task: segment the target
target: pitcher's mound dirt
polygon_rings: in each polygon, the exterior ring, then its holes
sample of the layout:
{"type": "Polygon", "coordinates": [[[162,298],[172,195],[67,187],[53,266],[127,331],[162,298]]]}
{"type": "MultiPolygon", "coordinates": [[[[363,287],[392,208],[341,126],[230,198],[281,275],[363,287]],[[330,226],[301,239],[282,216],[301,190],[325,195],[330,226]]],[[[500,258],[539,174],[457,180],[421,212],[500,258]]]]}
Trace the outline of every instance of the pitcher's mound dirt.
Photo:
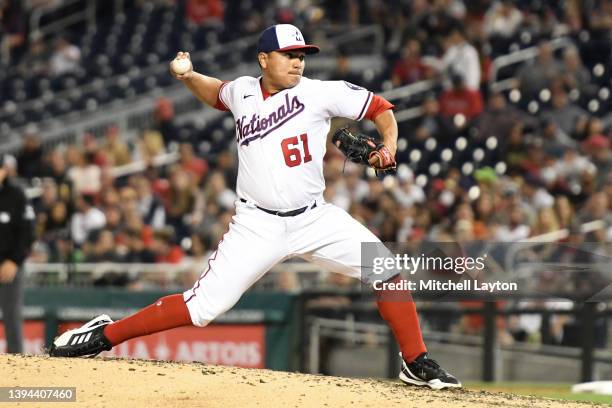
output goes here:
{"type": "MultiPolygon", "coordinates": [[[[63,407],[153,408],[222,407],[376,407],[428,408],[449,407],[523,407],[528,408],[585,407],[589,404],[566,402],[506,394],[467,390],[433,391],[416,387],[405,386],[398,382],[365,379],[352,379],[260,370],[205,365],[198,363],[178,363],[115,359],[63,359],[35,356],[20,356],[0,355],[0,386],[7,387],[77,387],[77,403],[51,403],[54,408],[63,407]]],[[[38,405],[32,402],[9,405],[28,407],[38,405]]],[[[0,402],[0,408],[7,405],[0,402]]]]}

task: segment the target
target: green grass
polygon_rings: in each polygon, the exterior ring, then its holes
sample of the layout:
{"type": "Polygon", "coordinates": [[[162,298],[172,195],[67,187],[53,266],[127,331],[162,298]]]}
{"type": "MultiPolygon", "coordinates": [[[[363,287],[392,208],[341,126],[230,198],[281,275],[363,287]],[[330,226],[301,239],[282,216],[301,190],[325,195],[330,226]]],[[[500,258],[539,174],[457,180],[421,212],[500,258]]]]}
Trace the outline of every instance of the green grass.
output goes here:
{"type": "Polygon", "coordinates": [[[474,390],[483,390],[497,392],[503,392],[524,395],[528,395],[565,400],[589,402],[612,406],[612,395],[602,395],[590,393],[571,393],[571,384],[567,384],[531,383],[524,383],[502,382],[493,383],[473,382],[469,382],[464,384],[466,388],[474,390]]]}

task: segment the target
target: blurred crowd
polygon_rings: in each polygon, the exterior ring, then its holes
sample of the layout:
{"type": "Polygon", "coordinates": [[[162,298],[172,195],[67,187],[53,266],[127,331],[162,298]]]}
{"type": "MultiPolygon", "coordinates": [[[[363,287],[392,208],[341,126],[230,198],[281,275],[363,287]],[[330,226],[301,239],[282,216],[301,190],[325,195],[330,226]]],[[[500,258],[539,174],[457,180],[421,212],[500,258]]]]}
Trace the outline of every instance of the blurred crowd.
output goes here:
{"type": "Polygon", "coordinates": [[[26,133],[22,150],[16,157],[12,169],[13,175],[35,181],[41,192],[34,201],[37,223],[36,229],[38,239],[30,260],[36,262],[99,262],[178,263],[189,260],[205,266],[209,254],[226,230],[233,211],[235,198],[236,159],[231,151],[223,152],[210,161],[196,156],[191,143],[178,143],[163,136],[174,129],[170,122],[173,115],[170,102],[163,98],[157,102],[156,125],[150,129],[145,129],[136,143],[129,144],[124,141],[118,127],[109,127],[102,139],[98,140],[91,135],[85,135],[83,146],[69,145],[43,151],[36,129],[31,127],[26,133]],[[174,152],[178,160],[167,166],[155,167],[150,160],[166,152],[174,152]],[[144,163],[146,171],[123,175],[121,170],[136,162],[144,163]]]}

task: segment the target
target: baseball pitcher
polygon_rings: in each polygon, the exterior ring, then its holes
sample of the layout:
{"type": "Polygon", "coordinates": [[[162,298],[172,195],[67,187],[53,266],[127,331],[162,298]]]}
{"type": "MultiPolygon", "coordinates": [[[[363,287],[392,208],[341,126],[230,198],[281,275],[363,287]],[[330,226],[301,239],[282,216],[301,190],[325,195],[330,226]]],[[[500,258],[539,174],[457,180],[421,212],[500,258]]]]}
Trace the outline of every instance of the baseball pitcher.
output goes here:
{"type": "MultiPolygon", "coordinates": [[[[374,143],[367,137],[359,155],[348,155],[383,171],[394,168],[397,137],[397,124],[389,102],[363,88],[344,81],[321,81],[303,77],[306,56],[319,52],[318,46],[306,44],[299,28],[286,23],[266,28],[259,38],[257,60],[261,70],[260,78],[245,76],[226,82],[194,71],[187,52],[179,52],[171,65],[171,73],[200,100],[211,107],[232,113],[235,121],[239,160],[236,212],[228,229],[197,282],[185,293],[165,297],[131,316],[116,322],[105,315],[99,316],[78,329],[68,331],[57,338],[50,349],[50,355],[71,357],[97,354],[129,339],[185,325],[205,326],[236,304],[242,294],[276,264],[291,257],[300,257],[329,270],[361,279],[361,242],[380,242],[376,236],[342,209],[324,201],[323,160],[331,118],[336,117],[373,120],[383,143],[374,143]]],[[[388,322],[401,349],[401,380],[406,383],[438,389],[461,386],[458,380],[428,356],[422,337],[415,305],[408,294],[402,301],[385,299],[380,292],[377,303],[382,317],[388,322]]],[[[346,154],[346,145],[358,143],[347,139],[345,132],[333,140],[346,154]]],[[[398,275],[387,277],[391,281],[399,279],[398,275]]]]}

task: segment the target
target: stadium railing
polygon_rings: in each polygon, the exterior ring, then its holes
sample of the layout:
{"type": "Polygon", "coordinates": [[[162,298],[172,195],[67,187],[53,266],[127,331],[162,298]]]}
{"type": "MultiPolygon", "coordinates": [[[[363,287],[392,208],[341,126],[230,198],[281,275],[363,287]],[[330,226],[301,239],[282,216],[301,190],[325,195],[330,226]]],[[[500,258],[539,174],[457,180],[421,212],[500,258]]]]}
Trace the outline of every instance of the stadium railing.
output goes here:
{"type": "MultiPolygon", "coordinates": [[[[514,369],[515,361],[528,359],[532,364],[534,374],[544,371],[552,365],[571,364],[578,370],[569,372],[575,378],[565,378],[565,381],[589,380],[595,378],[601,378],[601,373],[612,371],[612,352],[608,349],[595,349],[592,343],[583,340],[579,347],[561,346],[548,344],[516,342],[509,344],[501,344],[497,339],[499,329],[495,322],[500,317],[515,315],[540,315],[543,321],[541,330],[545,330],[544,321],[550,319],[552,315],[572,315],[581,320],[590,318],[592,325],[597,318],[609,319],[612,315],[610,311],[596,311],[592,308],[578,305],[566,310],[550,310],[542,306],[527,309],[510,306],[503,309],[490,308],[491,303],[485,304],[481,307],[459,308],[452,304],[420,304],[419,313],[425,317],[423,324],[423,335],[430,349],[435,350],[436,355],[442,355],[460,351],[476,358],[465,358],[456,363],[458,367],[451,367],[452,371],[464,372],[479,375],[469,380],[498,381],[530,381],[533,373],[514,369]],[[473,314],[484,315],[486,325],[491,326],[491,331],[484,330],[479,334],[468,334],[433,330],[428,327],[427,322],[429,317],[442,316],[460,318],[473,314]],[[487,307],[493,313],[486,313],[487,307]],[[508,369],[504,369],[505,364],[509,365],[508,369]]],[[[306,365],[303,370],[312,374],[319,374],[323,365],[322,344],[327,345],[326,355],[330,354],[329,347],[354,349],[356,345],[358,354],[359,346],[370,345],[377,348],[386,347],[387,377],[392,378],[396,377],[398,372],[397,355],[397,346],[392,334],[385,324],[355,321],[355,317],[369,313],[373,315],[377,313],[373,304],[369,312],[361,307],[349,306],[341,310],[346,314],[345,318],[340,318],[341,313],[335,308],[333,318],[322,317],[326,308],[307,309],[308,318],[304,322],[305,326],[303,331],[308,342],[308,354],[303,360],[306,365]],[[343,343],[328,343],[329,339],[338,340],[343,343]]],[[[588,337],[584,328],[584,339],[588,337]]]]}
{"type": "MultiPolygon", "coordinates": [[[[499,56],[493,61],[491,69],[491,83],[490,88],[492,91],[499,92],[512,88],[515,84],[515,78],[509,78],[501,80],[498,80],[498,75],[501,69],[515,64],[522,63],[535,59],[538,55],[538,46],[533,46],[505,55],[499,56]]],[[[550,40],[551,48],[555,51],[565,48],[573,44],[571,40],[567,37],[561,37],[550,40]]]]}
{"type": "MultiPolygon", "coordinates": [[[[504,262],[505,270],[510,270],[513,266],[520,252],[525,251],[544,244],[558,242],[567,238],[570,234],[569,229],[565,228],[524,239],[514,245],[510,246],[506,254],[504,262]]],[[[580,227],[580,233],[585,234],[606,228],[608,224],[603,220],[595,220],[582,224],[580,227]]]]}
{"type": "MultiPolygon", "coordinates": [[[[47,5],[41,5],[32,9],[29,20],[29,31],[28,36],[31,40],[42,37],[59,33],[68,27],[85,21],[90,26],[95,26],[96,22],[96,0],[88,0],[84,2],[81,0],[65,0],[59,3],[52,2],[47,5]],[[76,4],[84,5],[82,9],[66,15],[58,19],[54,19],[44,24],[40,24],[43,17],[67,9],[76,4]]],[[[119,10],[121,6],[122,0],[114,0],[114,9],[119,10]]]]}

